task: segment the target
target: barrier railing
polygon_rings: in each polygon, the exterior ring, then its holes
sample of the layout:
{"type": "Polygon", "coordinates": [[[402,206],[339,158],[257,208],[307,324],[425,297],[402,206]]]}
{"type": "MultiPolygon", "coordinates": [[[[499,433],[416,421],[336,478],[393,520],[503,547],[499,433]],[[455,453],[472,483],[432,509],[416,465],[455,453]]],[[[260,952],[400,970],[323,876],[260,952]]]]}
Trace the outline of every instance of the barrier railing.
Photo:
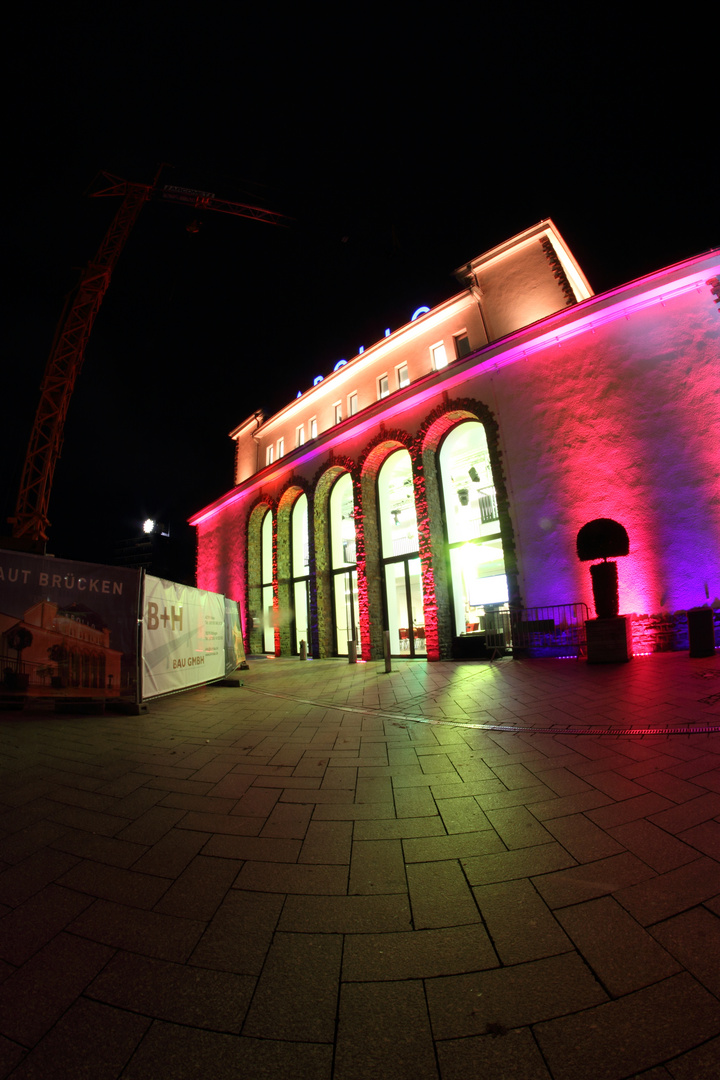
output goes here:
{"type": "Polygon", "coordinates": [[[568,604],[523,608],[501,608],[485,610],[486,647],[491,651],[493,660],[499,654],[525,653],[530,656],[574,656],[578,659],[586,654],[586,637],[585,622],[590,617],[586,603],[568,603],[568,604]]]}

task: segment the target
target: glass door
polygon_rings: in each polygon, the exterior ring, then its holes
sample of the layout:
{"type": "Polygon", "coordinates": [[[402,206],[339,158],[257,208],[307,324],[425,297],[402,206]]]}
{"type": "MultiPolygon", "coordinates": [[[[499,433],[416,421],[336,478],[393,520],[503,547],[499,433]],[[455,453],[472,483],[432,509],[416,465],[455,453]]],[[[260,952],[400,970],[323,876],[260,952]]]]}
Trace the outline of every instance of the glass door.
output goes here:
{"type": "Polygon", "coordinates": [[[385,576],[388,628],[390,635],[390,650],[392,655],[410,658],[427,655],[425,632],[420,559],[416,557],[385,563],[385,576]]]}
{"type": "Polygon", "coordinates": [[[360,656],[360,639],[358,601],[357,574],[356,570],[335,573],[333,580],[336,641],[336,653],[340,656],[348,656],[348,642],[354,639],[360,656]]]}
{"type": "Polygon", "coordinates": [[[301,494],[293,507],[291,520],[292,538],[292,616],[293,620],[292,637],[292,647],[294,654],[299,655],[301,641],[306,641],[307,655],[311,655],[309,599],[309,551],[308,528],[308,502],[306,494],[301,494]]]}
{"type": "Polygon", "coordinates": [[[352,481],[349,473],[344,473],[337,480],[331,492],[329,504],[330,534],[335,642],[335,651],[337,656],[348,656],[348,640],[355,640],[360,656],[360,640],[356,558],[356,541],[352,481]]]}
{"type": "Polygon", "coordinates": [[[275,626],[273,572],[272,549],[272,512],[268,511],[263,519],[261,535],[262,622],[263,628],[263,647],[265,652],[275,654],[275,626]]]}

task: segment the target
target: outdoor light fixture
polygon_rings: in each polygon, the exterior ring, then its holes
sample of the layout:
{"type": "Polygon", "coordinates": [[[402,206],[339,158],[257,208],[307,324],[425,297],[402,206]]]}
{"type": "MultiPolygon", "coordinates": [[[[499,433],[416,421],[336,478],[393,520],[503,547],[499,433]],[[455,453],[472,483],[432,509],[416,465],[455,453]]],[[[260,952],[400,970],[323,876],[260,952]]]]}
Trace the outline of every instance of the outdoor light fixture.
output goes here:
{"type": "Polygon", "coordinates": [[[154,520],[155,519],[146,519],[143,524],[143,531],[146,535],[157,534],[167,537],[169,536],[169,530],[167,525],[154,520]]]}

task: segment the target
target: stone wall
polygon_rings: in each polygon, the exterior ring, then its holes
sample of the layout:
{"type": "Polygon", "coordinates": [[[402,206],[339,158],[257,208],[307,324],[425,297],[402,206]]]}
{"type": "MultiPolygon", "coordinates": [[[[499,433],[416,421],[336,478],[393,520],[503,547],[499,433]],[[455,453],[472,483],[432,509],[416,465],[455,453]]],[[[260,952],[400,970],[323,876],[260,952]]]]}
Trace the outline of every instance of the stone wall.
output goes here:
{"type": "MultiPolygon", "coordinates": [[[[633,652],[637,654],[665,651],[680,651],[689,649],[687,611],[678,611],[673,613],[664,613],[651,615],[643,614],[633,614],[633,652]]],[[[720,650],[720,607],[713,610],[715,647],[720,650]]]]}

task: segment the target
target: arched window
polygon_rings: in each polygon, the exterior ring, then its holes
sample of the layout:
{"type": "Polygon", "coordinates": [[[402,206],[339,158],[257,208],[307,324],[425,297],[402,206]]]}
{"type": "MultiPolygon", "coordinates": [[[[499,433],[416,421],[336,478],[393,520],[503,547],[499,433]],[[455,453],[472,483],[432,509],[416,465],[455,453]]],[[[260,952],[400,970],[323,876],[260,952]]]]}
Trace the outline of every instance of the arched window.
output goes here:
{"type": "Polygon", "coordinates": [[[308,523],[308,502],[306,494],[301,494],[292,508],[291,523],[291,569],[294,618],[294,628],[293,649],[298,654],[300,650],[300,642],[305,640],[309,656],[310,652],[309,583],[310,577],[308,523]]]}
{"type": "Polygon", "coordinates": [[[508,589],[498,511],[485,430],[480,422],[468,421],[459,424],[449,432],[440,449],[440,468],[450,559],[451,582],[455,631],[457,636],[484,630],[485,607],[507,604],[508,589]]]}
{"type": "Polygon", "coordinates": [[[330,543],[335,635],[335,650],[337,655],[348,655],[348,642],[354,640],[360,654],[360,642],[355,529],[352,481],[349,473],[343,473],[334,484],[329,498],[330,543]]]}
{"type": "Polygon", "coordinates": [[[275,653],[275,636],[273,598],[273,576],[272,537],[273,525],[272,512],[268,510],[263,519],[261,529],[261,581],[263,648],[265,652],[275,653]]]}
{"type": "Polygon", "coordinates": [[[378,505],[381,539],[381,552],[384,571],[387,623],[390,634],[390,650],[393,655],[414,657],[427,654],[423,608],[421,565],[418,555],[419,543],[411,460],[408,450],[400,449],[390,455],[383,464],[378,475],[378,505]]]}

